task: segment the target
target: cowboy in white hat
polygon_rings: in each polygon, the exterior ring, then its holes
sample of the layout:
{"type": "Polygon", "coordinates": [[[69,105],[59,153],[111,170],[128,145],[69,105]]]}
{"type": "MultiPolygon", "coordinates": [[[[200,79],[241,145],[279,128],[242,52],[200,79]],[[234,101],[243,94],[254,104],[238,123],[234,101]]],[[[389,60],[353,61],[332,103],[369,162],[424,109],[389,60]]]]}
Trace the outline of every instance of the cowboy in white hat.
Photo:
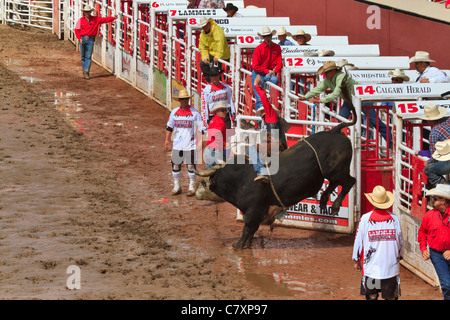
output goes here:
{"type": "Polygon", "coordinates": [[[260,75],[263,86],[266,81],[268,81],[276,85],[279,83],[279,75],[283,66],[281,47],[277,44],[272,42],[272,36],[276,34],[276,30],[272,30],[268,27],[266,25],[258,35],[264,39],[264,42],[258,45],[253,52],[252,61],[252,82],[256,101],[255,106],[258,110],[262,105],[260,97],[255,88],[254,83],[257,76],[260,75]]]}
{"type": "Polygon", "coordinates": [[[165,145],[165,150],[170,151],[170,141],[173,140],[171,159],[172,167],[172,174],[174,181],[174,187],[171,193],[173,195],[177,195],[181,193],[180,179],[181,177],[181,164],[185,163],[190,181],[187,195],[192,197],[195,193],[195,184],[196,176],[194,172],[196,168],[198,148],[201,148],[201,132],[205,132],[200,115],[197,110],[190,105],[190,99],[193,97],[184,89],[173,99],[180,102],[180,106],[172,110],[169,117],[166,128],[165,145]]]}
{"type": "Polygon", "coordinates": [[[436,142],[435,147],[435,151],[432,155],[433,160],[428,163],[424,169],[424,172],[427,177],[428,182],[426,188],[430,189],[439,184],[447,183],[446,178],[450,172],[450,140],[436,142]]]}
{"type": "Polygon", "coordinates": [[[441,291],[444,300],[450,300],[450,230],[449,226],[450,202],[450,185],[442,184],[438,184],[436,187],[428,191],[425,195],[432,197],[432,203],[433,209],[426,212],[423,218],[419,229],[417,238],[422,256],[424,260],[430,259],[434,267],[440,282],[441,291]]]}
{"type": "Polygon", "coordinates": [[[354,64],[350,63],[349,63],[347,59],[339,59],[336,63],[337,66],[341,68],[341,70],[345,72],[345,71],[354,70],[358,70],[358,69],[354,64]]]}
{"type": "Polygon", "coordinates": [[[305,32],[304,30],[300,29],[298,30],[297,30],[296,34],[292,35],[292,37],[298,44],[299,45],[308,45],[308,43],[311,39],[311,35],[305,32]]]}
{"type": "Polygon", "coordinates": [[[319,51],[318,55],[319,57],[330,56],[334,56],[335,54],[336,53],[332,50],[323,49],[319,51]]]}
{"type": "Polygon", "coordinates": [[[408,82],[410,79],[405,73],[404,71],[399,69],[395,69],[394,71],[390,71],[388,72],[388,76],[391,77],[391,82],[394,83],[399,83],[408,82]]]}
{"type": "Polygon", "coordinates": [[[230,105],[224,101],[218,101],[212,108],[210,112],[213,116],[208,127],[207,133],[208,141],[206,147],[204,151],[204,158],[207,169],[209,169],[218,164],[220,164],[225,161],[226,157],[226,152],[225,152],[227,140],[227,129],[225,121],[230,105]]]}
{"type": "Polygon", "coordinates": [[[227,11],[227,17],[243,17],[242,14],[238,13],[239,8],[232,3],[228,3],[223,9],[226,13],[227,11]]]}
{"type": "Polygon", "coordinates": [[[84,79],[90,79],[90,70],[92,62],[92,57],[94,46],[95,38],[98,34],[100,26],[100,24],[108,23],[113,21],[117,18],[117,14],[111,17],[92,16],[91,14],[94,8],[87,4],[80,10],[83,12],[83,16],[77,21],[75,28],[75,34],[80,44],[81,63],[82,67],[83,75],[84,79]]]}
{"type": "Polygon", "coordinates": [[[396,300],[400,295],[399,263],[403,255],[403,237],[400,222],[397,216],[387,210],[394,204],[394,198],[392,192],[388,191],[382,186],[374,186],[372,193],[365,193],[366,198],[373,206],[373,210],[363,215],[360,220],[357,233],[355,239],[352,258],[354,262],[354,269],[357,271],[363,271],[360,292],[361,295],[365,295],[367,300],[377,300],[380,291],[384,300],[396,300]],[[361,260],[363,263],[363,268],[361,265],[361,260]]]}
{"type": "Polygon", "coordinates": [[[294,46],[295,44],[287,39],[287,36],[291,36],[291,33],[287,32],[285,28],[286,27],[280,27],[277,32],[277,36],[279,41],[278,45],[283,46],[294,46]]]}
{"type": "MultiPolygon", "coordinates": [[[[450,139],[450,124],[446,108],[437,105],[433,103],[429,103],[424,106],[424,115],[417,118],[424,120],[428,123],[432,128],[429,134],[429,146],[428,150],[422,150],[414,152],[417,155],[424,156],[430,158],[424,172],[431,177],[434,175],[429,171],[433,169],[434,165],[429,167],[430,164],[437,162],[432,157],[436,150],[436,144],[441,141],[444,141],[450,139]]],[[[441,180],[432,178],[428,180],[427,188],[429,189],[435,186],[441,180]]]]}
{"type": "Polygon", "coordinates": [[[219,59],[229,62],[231,55],[228,43],[225,36],[224,30],[211,18],[201,17],[199,26],[203,29],[199,38],[199,46],[198,48],[201,53],[202,59],[200,63],[200,67],[204,76],[208,83],[210,82],[209,73],[210,66],[216,66],[222,69],[222,63],[219,59]]]}
{"type": "Polygon", "coordinates": [[[446,73],[442,71],[435,67],[433,67],[429,64],[436,61],[429,58],[429,52],[421,51],[417,51],[414,56],[409,59],[409,62],[414,64],[415,69],[417,70],[419,74],[415,82],[426,83],[443,83],[450,82],[450,79],[446,73]]]}

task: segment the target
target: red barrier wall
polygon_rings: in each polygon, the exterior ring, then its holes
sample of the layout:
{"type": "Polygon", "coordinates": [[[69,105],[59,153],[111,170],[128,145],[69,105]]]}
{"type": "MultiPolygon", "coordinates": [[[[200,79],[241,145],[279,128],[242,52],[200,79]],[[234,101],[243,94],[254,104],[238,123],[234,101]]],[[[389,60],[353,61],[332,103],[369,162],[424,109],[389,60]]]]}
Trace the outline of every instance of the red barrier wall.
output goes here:
{"type": "Polygon", "coordinates": [[[450,41],[450,25],[421,18],[387,9],[381,9],[381,29],[367,29],[367,21],[372,14],[366,12],[369,5],[352,0],[267,0],[245,0],[246,5],[252,4],[257,6],[266,8],[268,16],[289,16],[292,25],[317,25],[319,35],[348,35],[350,44],[380,44],[380,54],[384,56],[413,56],[415,52],[420,50],[429,52],[432,59],[437,61],[433,65],[442,69],[450,69],[450,41]]]}

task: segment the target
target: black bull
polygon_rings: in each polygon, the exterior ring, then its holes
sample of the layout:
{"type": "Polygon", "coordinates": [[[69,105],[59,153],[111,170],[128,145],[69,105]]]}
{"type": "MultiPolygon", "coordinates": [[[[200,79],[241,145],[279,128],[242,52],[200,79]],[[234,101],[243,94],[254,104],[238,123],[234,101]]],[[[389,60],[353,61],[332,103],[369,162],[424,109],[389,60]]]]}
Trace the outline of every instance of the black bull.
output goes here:
{"type": "MultiPolygon", "coordinates": [[[[270,178],[281,202],[286,208],[296,204],[306,198],[315,196],[321,188],[325,178],[330,182],[328,187],[321,196],[320,201],[321,210],[325,209],[331,193],[340,185],[342,189],[332,205],[332,214],[337,215],[343,200],[357,180],[350,175],[350,166],[353,152],[350,140],[341,133],[341,129],[356,124],[356,113],[350,99],[346,99],[352,111],[354,121],[340,124],[331,130],[314,134],[305,139],[308,143],[300,141],[279,155],[279,171],[270,178]]],[[[237,248],[243,248],[246,244],[250,245],[254,235],[261,224],[273,224],[276,214],[282,211],[280,202],[273,191],[270,184],[254,182],[255,174],[252,164],[232,164],[223,166],[217,166],[198,175],[210,178],[200,184],[196,192],[197,200],[215,200],[212,196],[217,196],[238,208],[243,213],[244,226],[242,236],[233,246],[237,248]]]]}

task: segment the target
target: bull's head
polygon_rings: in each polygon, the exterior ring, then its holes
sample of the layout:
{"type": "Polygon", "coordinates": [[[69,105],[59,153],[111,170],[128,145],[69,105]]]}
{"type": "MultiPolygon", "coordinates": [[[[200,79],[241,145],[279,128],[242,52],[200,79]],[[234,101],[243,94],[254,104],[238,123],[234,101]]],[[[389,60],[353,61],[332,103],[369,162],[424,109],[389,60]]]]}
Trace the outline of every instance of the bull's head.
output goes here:
{"type": "Polygon", "coordinates": [[[211,190],[211,185],[215,183],[215,180],[211,178],[217,170],[223,168],[226,164],[220,164],[222,165],[217,165],[208,170],[202,172],[194,171],[196,175],[200,176],[200,182],[197,188],[195,196],[199,200],[207,200],[219,202],[225,201],[212,191],[211,190]]]}

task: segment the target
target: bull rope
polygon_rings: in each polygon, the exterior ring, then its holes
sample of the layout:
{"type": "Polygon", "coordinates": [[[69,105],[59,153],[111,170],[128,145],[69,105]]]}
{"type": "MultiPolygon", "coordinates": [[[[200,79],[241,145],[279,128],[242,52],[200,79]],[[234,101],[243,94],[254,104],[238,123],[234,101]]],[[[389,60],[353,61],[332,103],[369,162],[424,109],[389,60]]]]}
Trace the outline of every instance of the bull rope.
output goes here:
{"type": "MultiPolygon", "coordinates": [[[[267,170],[271,188],[274,194],[282,208],[284,213],[286,213],[286,208],[280,198],[274,186],[271,176],[269,167],[266,162],[265,165],[265,166],[267,170]]],[[[301,140],[305,142],[311,147],[312,151],[313,150],[317,160],[319,167],[320,170],[323,176],[325,177],[323,171],[320,161],[319,157],[315,149],[307,140],[303,139],[301,140]]]]}

